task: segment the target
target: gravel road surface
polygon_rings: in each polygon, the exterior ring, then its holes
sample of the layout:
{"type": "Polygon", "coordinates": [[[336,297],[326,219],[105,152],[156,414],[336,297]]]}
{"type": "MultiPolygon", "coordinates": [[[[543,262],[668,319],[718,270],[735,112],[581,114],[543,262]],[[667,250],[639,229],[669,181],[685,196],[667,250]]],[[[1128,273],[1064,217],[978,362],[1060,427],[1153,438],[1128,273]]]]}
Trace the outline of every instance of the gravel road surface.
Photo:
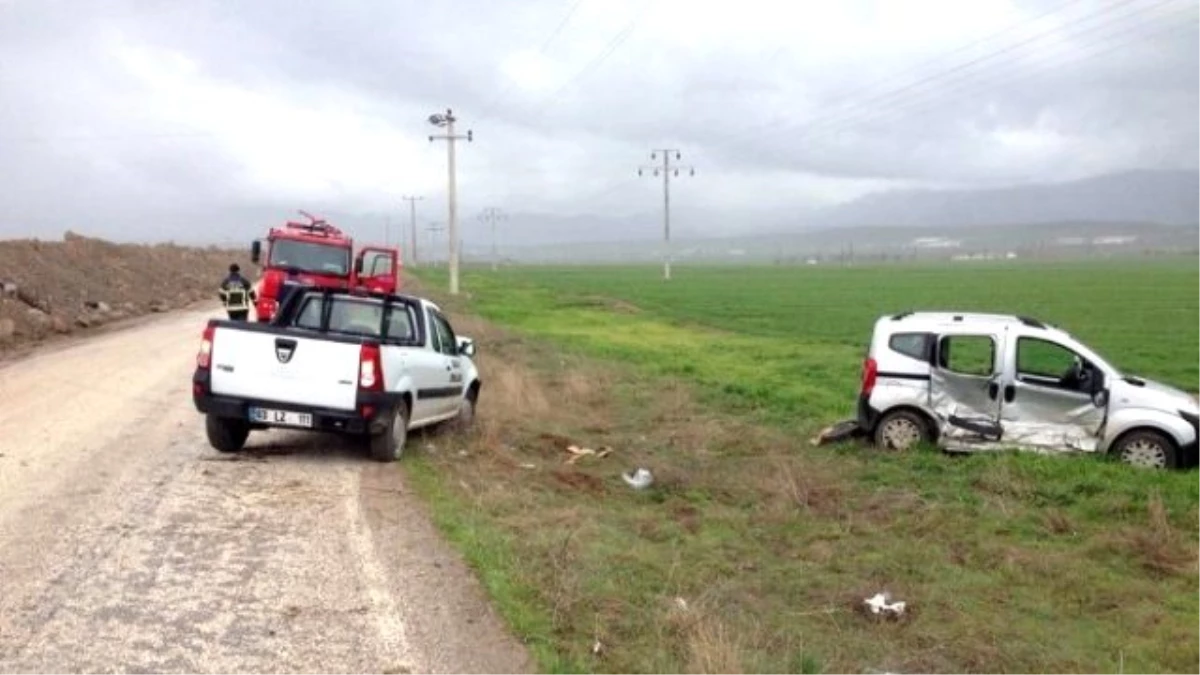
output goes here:
{"type": "Polygon", "coordinates": [[[406,489],[399,466],[372,463],[354,444],[335,437],[283,431],[253,432],[245,453],[223,456],[210,448],[190,397],[190,376],[204,320],[214,312],[180,313],[77,342],[41,349],[26,357],[0,365],[0,672],[528,672],[532,666],[526,650],[505,631],[470,572],[434,532],[424,508],[406,489]]]}

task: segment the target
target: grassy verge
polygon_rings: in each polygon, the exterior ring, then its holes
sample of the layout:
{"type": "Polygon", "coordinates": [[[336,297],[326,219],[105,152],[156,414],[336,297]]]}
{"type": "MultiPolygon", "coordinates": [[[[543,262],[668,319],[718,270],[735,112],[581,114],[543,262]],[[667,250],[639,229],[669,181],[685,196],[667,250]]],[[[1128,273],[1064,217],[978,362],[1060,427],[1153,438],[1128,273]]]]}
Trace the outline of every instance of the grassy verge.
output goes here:
{"type": "Polygon", "coordinates": [[[884,456],[859,447],[811,448],[805,438],[816,426],[849,409],[862,350],[834,339],[731,330],[649,310],[613,295],[551,289],[527,279],[498,281],[469,275],[470,306],[456,308],[456,328],[479,339],[485,383],[479,427],[462,454],[439,448],[415,455],[407,467],[414,484],[433,504],[439,525],[475,566],[501,610],[548,671],[660,672],[971,671],[1192,671],[1197,663],[1197,484],[1195,475],[1138,472],[1092,459],[1004,455],[953,459],[931,452],[884,456]],[[910,603],[911,612],[901,621],[878,621],[857,611],[862,599],[883,589],[910,603]],[[619,474],[638,465],[652,469],[656,485],[645,492],[629,489],[619,474]],[[570,444],[614,448],[611,455],[568,463],[570,444]],[[490,317],[492,324],[463,316],[467,310],[490,317]]]}

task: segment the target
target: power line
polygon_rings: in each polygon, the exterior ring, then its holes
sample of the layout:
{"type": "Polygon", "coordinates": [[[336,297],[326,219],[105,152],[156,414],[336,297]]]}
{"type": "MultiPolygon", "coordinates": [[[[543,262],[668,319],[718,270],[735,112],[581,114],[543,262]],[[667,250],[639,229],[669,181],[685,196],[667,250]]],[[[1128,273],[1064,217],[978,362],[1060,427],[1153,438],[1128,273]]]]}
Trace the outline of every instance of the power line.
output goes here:
{"type": "Polygon", "coordinates": [[[498,266],[496,230],[496,222],[499,220],[507,220],[507,215],[495,207],[487,207],[479,215],[479,221],[490,224],[491,242],[491,265],[493,271],[497,270],[498,266]]]}
{"type": "MultiPolygon", "coordinates": [[[[578,8],[582,4],[583,0],[575,0],[564,17],[542,44],[538,51],[539,56],[545,54],[546,50],[554,41],[573,16],[578,8]]],[[[488,118],[498,104],[506,98],[515,85],[511,80],[502,92],[491,100],[484,108],[484,112],[477,118],[481,120],[488,118]]]]}
{"type": "MultiPolygon", "coordinates": [[[[1074,20],[1039,33],[1020,41],[938,72],[927,75],[905,85],[859,101],[851,106],[848,111],[876,105],[892,97],[947,76],[1012,52],[1018,48],[1056,34],[1063,28],[1088,21],[1101,16],[1115,8],[1133,2],[1133,0],[1118,0],[1074,20]]],[[[759,135],[769,129],[769,133],[776,133],[782,129],[787,129],[799,126],[808,126],[837,116],[831,113],[807,120],[782,124],[783,120],[777,120],[775,124],[767,124],[745,133],[718,143],[709,145],[706,149],[725,146],[733,142],[740,142],[759,135]]],[[[997,36],[1009,31],[1011,27],[983,41],[988,41],[997,36]]],[[[1160,0],[1147,10],[1171,0],[1160,0]]],[[[845,96],[838,100],[847,102],[851,97],[845,96]]],[[[962,51],[962,48],[949,53],[951,54],[962,51]]],[[[976,46],[982,43],[976,43],[967,47],[976,46]]],[[[1069,1],[1064,7],[1074,3],[1069,1]]]]}
{"type": "MultiPolygon", "coordinates": [[[[957,94],[979,89],[980,85],[994,85],[1028,77],[1032,73],[1028,70],[1010,69],[1006,72],[1002,70],[991,74],[1003,76],[999,79],[989,78],[972,82],[971,76],[952,79],[942,84],[959,84],[967,86],[927,90],[915,98],[910,96],[907,101],[902,98],[885,107],[874,106],[861,112],[866,115],[851,115],[843,117],[832,116],[809,126],[800,136],[794,138],[810,140],[843,130],[849,126],[893,117],[896,113],[912,109],[913,103],[920,104],[916,109],[921,109],[929,104],[941,102],[957,94]]],[[[1073,53],[1074,57],[1057,62],[1051,61],[1040,64],[1059,67],[1085,61],[1090,57],[1100,55],[1149,35],[1155,35],[1162,31],[1153,31],[1148,34],[1132,30],[1145,28],[1154,21],[1137,24],[1109,34],[1085,46],[1089,50],[1073,53]],[[1091,54],[1091,49],[1130,33],[1133,39],[1120,40],[1106,49],[1091,54]]],[[[1057,68],[1045,68],[1031,72],[1036,76],[1057,68]]],[[[1089,33],[1105,24],[1077,33],[1073,37],[1089,33]]],[[[1173,30],[1181,26],[1168,26],[1173,30]]],[[[1166,0],[1154,6],[1165,4],[1166,0]]],[[[1040,65],[1035,62],[1026,65],[1040,65]]]]}
{"type": "Polygon", "coordinates": [[[543,111],[542,115],[548,114],[550,108],[548,104],[554,101],[565,91],[581,79],[601,65],[616,52],[635,30],[638,23],[641,18],[653,4],[655,0],[643,0],[641,8],[619,32],[615,34],[600,52],[573,76],[561,85],[552,93],[548,96],[543,98],[539,103],[543,111]]]}
{"type": "Polygon", "coordinates": [[[409,203],[410,211],[410,263],[415,267],[418,263],[416,225],[416,214],[415,203],[424,199],[424,196],[406,196],[401,198],[409,203]]]}
{"type": "MultiPolygon", "coordinates": [[[[671,157],[672,153],[677,161],[682,158],[679,150],[670,148],[652,150],[650,157],[656,161],[658,153],[662,155],[661,166],[638,167],[638,176],[643,175],[644,171],[652,171],[654,176],[662,175],[663,181],[663,193],[664,263],[663,276],[664,280],[670,280],[671,276],[670,229],[670,182],[672,175],[678,178],[681,166],[671,166],[671,157]]],[[[686,169],[692,177],[696,174],[693,166],[681,167],[686,169]]]]}

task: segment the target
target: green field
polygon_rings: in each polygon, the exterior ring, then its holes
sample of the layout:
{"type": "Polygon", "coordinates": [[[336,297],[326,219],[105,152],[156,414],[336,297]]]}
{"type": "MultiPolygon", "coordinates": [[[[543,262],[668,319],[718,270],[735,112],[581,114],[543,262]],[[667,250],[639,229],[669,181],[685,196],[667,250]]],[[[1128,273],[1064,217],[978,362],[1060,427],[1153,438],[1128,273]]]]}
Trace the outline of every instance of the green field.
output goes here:
{"type": "MultiPolygon", "coordinates": [[[[480,416],[493,421],[472,443],[472,462],[417,455],[408,468],[418,487],[436,504],[439,523],[477,567],[499,606],[548,669],[620,671],[689,670],[1194,671],[1200,656],[1195,630],[1197,615],[1197,473],[1136,471],[1091,457],[984,456],[954,459],[929,450],[887,457],[858,446],[813,448],[805,440],[815,429],[852,413],[865,343],[877,315],[910,309],[1010,312],[1035,316],[1067,329],[1124,370],[1196,391],[1198,374],[1198,271],[1195,261],[1034,266],[827,268],[680,268],[667,284],[650,268],[522,268],[464,273],[468,302],[455,310],[479,315],[512,332],[481,341],[493,402],[480,416]],[[582,462],[564,475],[542,441],[548,434],[614,447],[666,479],[645,494],[631,492],[618,477],[626,463],[582,462]],[[886,588],[912,603],[913,614],[901,623],[880,624],[853,612],[854,600],[886,588]],[[676,596],[703,607],[684,621],[669,605],[676,596]],[[587,650],[598,636],[607,647],[598,657],[587,650]]],[[[444,288],[444,270],[422,270],[422,281],[444,288]]]]}

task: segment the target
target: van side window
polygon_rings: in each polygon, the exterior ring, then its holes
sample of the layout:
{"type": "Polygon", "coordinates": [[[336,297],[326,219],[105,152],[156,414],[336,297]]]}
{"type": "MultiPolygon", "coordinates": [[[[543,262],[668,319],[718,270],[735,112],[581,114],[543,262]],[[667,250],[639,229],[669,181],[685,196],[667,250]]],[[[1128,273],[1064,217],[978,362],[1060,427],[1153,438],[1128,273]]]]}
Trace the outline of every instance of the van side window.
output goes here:
{"type": "Polygon", "coordinates": [[[1017,341],[1017,376],[1020,381],[1031,384],[1073,391],[1085,392],[1090,384],[1095,381],[1095,366],[1069,348],[1051,341],[1029,337],[1020,337],[1017,341]],[[1077,360],[1080,366],[1076,370],[1077,360]]]}
{"type": "Polygon", "coordinates": [[[890,337],[888,345],[891,350],[903,355],[925,362],[930,362],[933,343],[933,335],[929,333],[897,333],[890,337]]]}
{"type": "Polygon", "coordinates": [[[993,337],[984,335],[954,335],[944,337],[940,340],[938,351],[938,367],[952,373],[964,375],[988,377],[995,373],[996,350],[993,337]]]}

